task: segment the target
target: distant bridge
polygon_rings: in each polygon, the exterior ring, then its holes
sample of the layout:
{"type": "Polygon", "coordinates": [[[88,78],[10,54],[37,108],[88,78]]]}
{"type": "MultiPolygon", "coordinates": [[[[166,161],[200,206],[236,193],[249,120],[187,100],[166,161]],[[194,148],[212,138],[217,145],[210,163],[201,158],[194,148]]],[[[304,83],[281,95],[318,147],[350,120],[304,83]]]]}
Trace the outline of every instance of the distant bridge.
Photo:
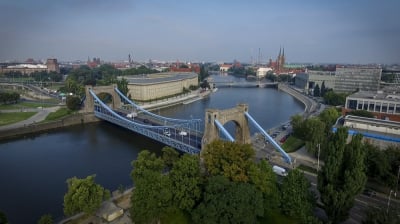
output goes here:
{"type": "Polygon", "coordinates": [[[277,88],[278,86],[278,82],[262,82],[258,81],[254,82],[246,82],[228,81],[209,81],[210,84],[213,85],[215,84],[216,87],[221,88],[228,88],[232,87],[245,88],[262,88],[273,87],[277,88]]]}
{"type": "Polygon", "coordinates": [[[248,112],[248,106],[245,104],[240,104],[234,108],[226,110],[207,109],[205,117],[205,124],[204,133],[200,131],[201,119],[189,119],[191,120],[169,118],[158,115],[145,110],[122,94],[115,85],[112,86],[86,87],[86,96],[92,97],[86,97],[85,104],[85,112],[94,112],[95,116],[99,118],[123,127],[130,130],[148,137],[186,153],[197,154],[210,142],[221,137],[229,141],[235,141],[242,144],[251,142],[249,126],[251,124],[281,153],[284,160],[291,165],[292,162],[290,156],[276,143],[274,139],[267,134],[248,112]],[[232,120],[236,126],[236,134],[234,139],[222,125],[232,120]],[[108,105],[100,100],[96,95],[102,92],[109,93],[112,97],[112,102],[108,105]]]}

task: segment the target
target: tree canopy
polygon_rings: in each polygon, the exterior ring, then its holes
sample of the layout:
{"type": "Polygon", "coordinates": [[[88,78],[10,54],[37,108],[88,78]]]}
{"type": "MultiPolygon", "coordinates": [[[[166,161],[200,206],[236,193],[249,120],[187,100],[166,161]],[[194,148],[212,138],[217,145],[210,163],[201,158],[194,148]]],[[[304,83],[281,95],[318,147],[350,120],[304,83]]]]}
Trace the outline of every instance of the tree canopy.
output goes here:
{"type": "Polygon", "coordinates": [[[67,180],[68,190],[64,197],[64,213],[67,215],[72,215],[80,212],[84,212],[88,214],[91,214],[97,210],[100,206],[102,202],[110,197],[110,192],[98,184],[95,183],[95,174],[82,179],[75,177],[71,178],[67,180]]]}
{"type": "Polygon", "coordinates": [[[204,164],[207,170],[211,175],[216,176],[221,175],[226,177],[233,181],[247,182],[249,178],[247,171],[253,162],[254,152],[253,147],[249,144],[239,144],[231,142],[219,140],[217,140],[207,145],[202,155],[204,159],[204,164]]]}
{"type": "Polygon", "coordinates": [[[362,137],[361,135],[354,135],[350,143],[346,145],[346,140],[348,135],[346,128],[339,128],[330,138],[326,153],[325,165],[322,167],[322,171],[318,173],[318,189],[321,194],[321,199],[325,206],[325,210],[333,223],[337,223],[347,219],[349,211],[353,205],[355,196],[363,190],[366,181],[365,166],[364,160],[365,158],[365,150],[363,149],[361,141],[362,137]]]}

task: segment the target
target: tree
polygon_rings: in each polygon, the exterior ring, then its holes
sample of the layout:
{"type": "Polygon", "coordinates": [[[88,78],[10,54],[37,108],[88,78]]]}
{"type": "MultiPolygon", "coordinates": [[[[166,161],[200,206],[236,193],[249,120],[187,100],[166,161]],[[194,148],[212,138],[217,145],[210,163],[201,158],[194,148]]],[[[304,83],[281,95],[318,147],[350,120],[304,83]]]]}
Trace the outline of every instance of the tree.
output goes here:
{"type": "Polygon", "coordinates": [[[304,122],[305,122],[303,117],[300,115],[295,115],[291,117],[291,123],[293,130],[293,135],[301,139],[304,139],[306,131],[305,130],[304,122]]]}
{"type": "Polygon", "coordinates": [[[53,224],[54,222],[52,216],[50,214],[46,214],[42,216],[41,217],[38,221],[38,224],[53,224]]]}
{"type": "Polygon", "coordinates": [[[226,177],[234,181],[248,182],[249,178],[247,172],[252,163],[253,163],[254,151],[250,144],[239,144],[237,143],[219,140],[216,140],[207,145],[202,155],[204,159],[204,164],[207,170],[211,175],[216,176],[221,175],[226,177]]]}
{"type": "Polygon", "coordinates": [[[344,105],[346,100],[346,94],[344,93],[336,93],[331,90],[328,90],[324,95],[324,100],[326,104],[336,106],[340,105],[344,105]]]}
{"type": "Polygon", "coordinates": [[[120,90],[126,97],[129,91],[128,85],[128,81],[124,78],[123,78],[120,80],[116,79],[116,83],[119,90],[120,90]]]}
{"type": "Polygon", "coordinates": [[[67,215],[72,215],[80,212],[84,212],[88,214],[91,214],[97,210],[100,206],[102,202],[110,197],[110,192],[94,182],[95,176],[94,174],[83,179],[79,179],[75,177],[71,178],[67,180],[68,187],[68,191],[64,196],[64,213],[67,215]]]}
{"type": "Polygon", "coordinates": [[[336,133],[332,134],[330,138],[326,153],[325,165],[323,166],[322,171],[318,173],[318,189],[321,194],[321,201],[326,205],[325,210],[333,223],[337,223],[347,219],[349,211],[353,205],[355,196],[361,192],[364,187],[366,180],[364,158],[365,160],[365,152],[361,144],[362,135],[354,135],[350,143],[346,145],[347,136],[348,136],[346,128],[339,128],[336,133]]]}
{"type": "Polygon", "coordinates": [[[317,156],[318,150],[317,151],[317,146],[323,144],[324,140],[326,136],[324,130],[325,132],[325,124],[318,118],[313,117],[308,119],[304,121],[305,131],[305,136],[304,140],[306,141],[306,145],[307,151],[317,156]]]}
{"type": "Polygon", "coordinates": [[[164,147],[163,146],[162,153],[162,158],[166,167],[170,169],[173,165],[179,158],[179,153],[174,149],[168,146],[164,147]]]}
{"type": "Polygon", "coordinates": [[[316,84],[316,86],[314,88],[313,95],[316,97],[320,97],[320,88],[318,84],[316,84]]]}
{"type": "Polygon", "coordinates": [[[67,108],[71,110],[79,110],[81,105],[81,101],[79,97],[77,96],[67,96],[66,101],[67,108]]]}
{"type": "Polygon", "coordinates": [[[191,211],[192,209],[200,198],[202,190],[201,188],[202,180],[200,170],[200,161],[198,155],[193,155],[185,154],[178,160],[174,164],[172,169],[169,174],[172,186],[173,202],[177,208],[186,211],[191,211]]]}
{"type": "Polygon", "coordinates": [[[171,204],[172,196],[172,185],[168,175],[166,175],[162,172],[164,168],[164,164],[163,160],[157,157],[154,153],[153,154],[146,150],[140,152],[136,160],[132,162],[134,168],[131,174],[135,187],[131,197],[131,205],[130,211],[132,219],[135,223],[150,223],[157,222],[163,214],[167,213],[172,208],[171,204]]]}
{"type": "Polygon", "coordinates": [[[324,96],[327,90],[325,86],[325,81],[323,81],[321,85],[321,89],[320,94],[321,97],[325,97],[324,96]]]}
{"type": "Polygon", "coordinates": [[[290,171],[286,178],[284,178],[281,187],[281,194],[282,206],[281,208],[283,213],[291,217],[299,218],[303,223],[307,223],[307,217],[312,215],[312,210],[315,204],[315,200],[314,196],[310,190],[310,183],[298,169],[290,171]]]}
{"type": "Polygon", "coordinates": [[[262,216],[264,210],[262,200],[262,193],[259,191],[252,185],[248,183],[239,182],[237,183],[229,181],[226,177],[220,176],[209,177],[205,190],[203,201],[198,205],[192,213],[192,218],[195,223],[255,223],[258,217],[262,216]]]}
{"type": "Polygon", "coordinates": [[[365,220],[363,220],[362,224],[397,224],[400,222],[400,218],[397,215],[397,214],[399,210],[395,210],[398,208],[392,208],[387,211],[389,212],[387,212],[383,209],[382,208],[370,207],[367,211],[365,220]]]}
{"type": "Polygon", "coordinates": [[[326,136],[331,132],[332,128],[332,127],[336,122],[340,115],[336,108],[331,107],[331,108],[326,109],[320,113],[319,117],[321,121],[325,123],[325,132],[326,136]]]}
{"type": "Polygon", "coordinates": [[[273,209],[279,207],[280,198],[279,196],[279,192],[277,188],[277,184],[276,175],[273,171],[271,165],[266,162],[265,160],[261,160],[258,164],[253,163],[250,167],[248,173],[249,173],[250,181],[249,183],[253,184],[263,195],[263,203],[264,209],[273,209]]]}

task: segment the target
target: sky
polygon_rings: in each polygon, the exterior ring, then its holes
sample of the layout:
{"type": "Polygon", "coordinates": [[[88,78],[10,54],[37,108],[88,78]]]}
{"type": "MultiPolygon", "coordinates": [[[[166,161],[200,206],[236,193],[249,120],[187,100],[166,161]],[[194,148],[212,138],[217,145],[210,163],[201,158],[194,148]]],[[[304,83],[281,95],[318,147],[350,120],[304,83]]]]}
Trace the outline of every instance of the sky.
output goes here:
{"type": "Polygon", "coordinates": [[[235,60],[245,62],[275,60],[281,47],[285,49],[286,62],[291,63],[348,63],[355,64],[378,63],[400,63],[400,0],[339,0],[331,1],[309,0],[286,0],[282,1],[258,0],[138,0],[0,0],[0,61],[13,60],[23,61],[29,58],[39,59],[56,58],[60,61],[85,60],[96,57],[106,61],[117,61],[128,60],[129,53],[135,61],[157,60],[162,61],[228,62],[235,60]]]}

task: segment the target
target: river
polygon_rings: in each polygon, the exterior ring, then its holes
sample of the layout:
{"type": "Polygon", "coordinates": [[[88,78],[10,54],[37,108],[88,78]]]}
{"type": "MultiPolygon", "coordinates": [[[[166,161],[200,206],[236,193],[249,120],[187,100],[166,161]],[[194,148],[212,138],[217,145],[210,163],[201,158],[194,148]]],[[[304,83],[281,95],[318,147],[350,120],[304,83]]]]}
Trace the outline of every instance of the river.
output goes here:
{"type": "MultiPolygon", "coordinates": [[[[140,135],[106,122],[80,126],[75,126],[42,134],[0,142],[0,210],[6,214],[10,223],[35,223],[43,214],[51,214],[57,221],[63,217],[63,197],[67,190],[66,180],[74,176],[82,178],[96,173],[96,182],[113,192],[120,186],[129,187],[133,185],[130,175],[132,169],[131,162],[136,159],[138,153],[143,149],[147,149],[159,154],[163,145],[140,135]]],[[[302,112],[305,107],[290,95],[272,88],[221,88],[207,98],[189,104],[176,106],[160,110],[152,111],[164,116],[187,119],[194,118],[204,119],[204,112],[206,108],[224,109],[233,107],[240,103],[249,103],[249,112],[256,121],[266,130],[289,120],[292,115],[302,112]]]]}

